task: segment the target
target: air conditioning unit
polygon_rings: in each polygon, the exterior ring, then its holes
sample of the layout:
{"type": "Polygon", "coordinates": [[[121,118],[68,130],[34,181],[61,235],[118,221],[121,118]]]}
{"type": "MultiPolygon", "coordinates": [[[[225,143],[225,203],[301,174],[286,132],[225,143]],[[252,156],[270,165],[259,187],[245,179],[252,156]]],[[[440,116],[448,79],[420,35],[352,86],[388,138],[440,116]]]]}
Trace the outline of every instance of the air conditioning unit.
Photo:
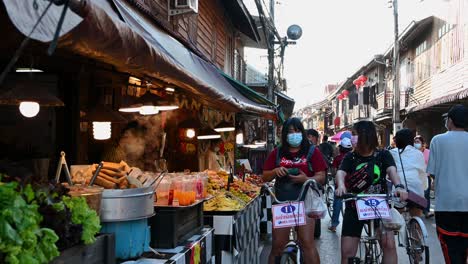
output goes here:
{"type": "Polygon", "coordinates": [[[198,12],[198,0],[168,0],[169,10],[169,15],[171,16],[185,14],[190,14],[188,13],[197,14],[198,12]]]}

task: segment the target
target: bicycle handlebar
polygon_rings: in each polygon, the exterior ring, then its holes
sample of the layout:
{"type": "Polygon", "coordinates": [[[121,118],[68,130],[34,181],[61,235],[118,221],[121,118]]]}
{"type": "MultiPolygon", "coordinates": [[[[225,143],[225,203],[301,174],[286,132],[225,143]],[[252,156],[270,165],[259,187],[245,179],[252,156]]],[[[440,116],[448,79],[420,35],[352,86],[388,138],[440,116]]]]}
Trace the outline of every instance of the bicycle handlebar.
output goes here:
{"type": "Polygon", "coordinates": [[[302,200],[301,199],[304,195],[308,187],[310,187],[316,191],[319,192],[320,186],[319,188],[319,184],[314,180],[316,179],[309,179],[303,183],[300,194],[297,200],[286,201],[282,201],[278,200],[271,188],[268,184],[264,184],[261,191],[262,193],[267,192],[271,195],[276,203],[298,202],[302,200]]]}
{"type": "Polygon", "coordinates": [[[341,199],[343,199],[343,201],[357,200],[369,197],[385,197],[389,198],[386,200],[389,200],[393,198],[397,198],[398,196],[394,194],[358,194],[346,193],[341,196],[337,196],[336,198],[341,199]]]}

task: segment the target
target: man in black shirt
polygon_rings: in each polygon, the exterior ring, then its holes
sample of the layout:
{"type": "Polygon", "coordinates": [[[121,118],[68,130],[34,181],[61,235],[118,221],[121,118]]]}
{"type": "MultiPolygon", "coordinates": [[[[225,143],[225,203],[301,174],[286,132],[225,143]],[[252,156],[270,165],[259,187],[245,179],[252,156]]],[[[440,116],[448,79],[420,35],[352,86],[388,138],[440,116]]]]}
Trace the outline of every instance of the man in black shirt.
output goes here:
{"type": "Polygon", "coordinates": [[[334,158],[334,150],[332,146],[328,141],[328,136],[324,134],[322,142],[319,146],[319,148],[321,152],[325,158],[327,163],[330,164],[332,161],[333,156],[334,158]]]}

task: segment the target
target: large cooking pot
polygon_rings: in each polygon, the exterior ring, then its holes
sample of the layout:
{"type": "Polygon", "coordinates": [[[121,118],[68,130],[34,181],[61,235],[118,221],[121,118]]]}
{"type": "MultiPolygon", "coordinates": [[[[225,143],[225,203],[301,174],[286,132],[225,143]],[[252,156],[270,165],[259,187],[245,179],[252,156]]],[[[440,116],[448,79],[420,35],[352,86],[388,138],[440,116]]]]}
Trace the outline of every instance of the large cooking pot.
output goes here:
{"type": "Polygon", "coordinates": [[[101,209],[101,222],[109,222],[128,221],[148,218],[154,215],[154,192],[153,187],[149,186],[149,187],[129,189],[115,190],[107,189],[103,191],[101,209]]]}

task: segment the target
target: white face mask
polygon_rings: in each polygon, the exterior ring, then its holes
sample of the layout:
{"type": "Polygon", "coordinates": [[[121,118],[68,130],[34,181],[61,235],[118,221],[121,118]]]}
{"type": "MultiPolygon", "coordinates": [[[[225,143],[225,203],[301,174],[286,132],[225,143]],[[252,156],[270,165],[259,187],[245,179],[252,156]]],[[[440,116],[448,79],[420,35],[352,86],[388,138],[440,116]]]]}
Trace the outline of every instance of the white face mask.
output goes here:
{"type": "Polygon", "coordinates": [[[415,142],[414,147],[419,150],[422,148],[422,144],[420,143],[416,143],[415,142]]]}
{"type": "Polygon", "coordinates": [[[219,152],[220,150],[220,148],[218,147],[214,147],[214,152],[219,152]]]}

